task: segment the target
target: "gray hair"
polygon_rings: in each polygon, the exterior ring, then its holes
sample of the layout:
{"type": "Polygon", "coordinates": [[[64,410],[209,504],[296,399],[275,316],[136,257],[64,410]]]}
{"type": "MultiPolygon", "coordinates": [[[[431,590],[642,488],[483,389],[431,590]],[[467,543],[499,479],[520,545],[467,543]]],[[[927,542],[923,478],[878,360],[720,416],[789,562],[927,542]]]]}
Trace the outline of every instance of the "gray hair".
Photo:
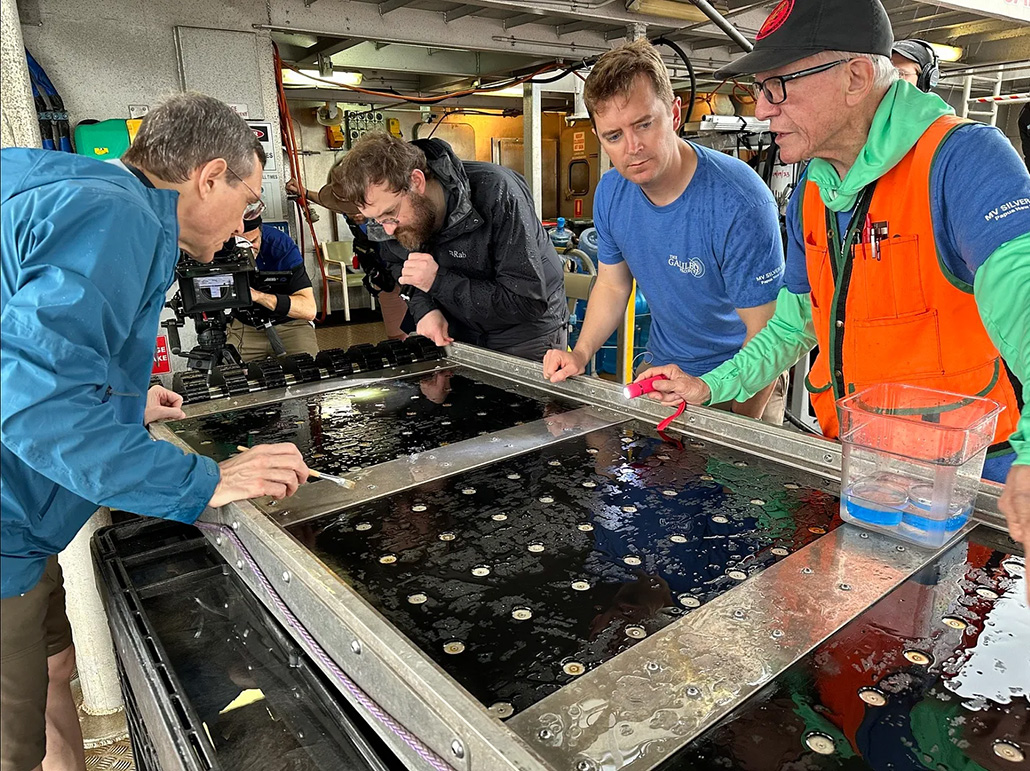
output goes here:
{"type": "Polygon", "coordinates": [[[874,71],[873,85],[876,90],[887,89],[899,78],[899,74],[890,57],[879,54],[833,51],[824,52],[828,61],[843,59],[852,59],[863,58],[868,60],[872,63],[874,71]]]}
{"type": "MultiPolygon", "coordinates": [[[[186,182],[194,170],[217,158],[224,159],[233,172],[245,178],[254,172],[256,159],[263,169],[266,160],[265,153],[252,129],[226,104],[210,96],[195,92],[187,92],[170,97],[145,116],[134,141],[122,158],[125,163],[145,170],[168,182],[186,182]]],[[[238,184],[237,180],[229,175],[230,184],[238,184]]]]}

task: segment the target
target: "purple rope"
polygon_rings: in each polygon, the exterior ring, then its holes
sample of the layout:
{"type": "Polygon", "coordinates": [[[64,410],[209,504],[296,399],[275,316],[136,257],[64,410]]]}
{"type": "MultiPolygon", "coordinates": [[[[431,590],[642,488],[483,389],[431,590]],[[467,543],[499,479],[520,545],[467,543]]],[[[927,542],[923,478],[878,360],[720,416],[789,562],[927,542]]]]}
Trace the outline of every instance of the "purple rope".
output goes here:
{"type": "Polygon", "coordinates": [[[453,771],[453,768],[384,710],[351,679],[338,666],[315,640],[280,597],[235,532],[227,526],[196,522],[198,528],[223,535],[232,540],[238,550],[269,597],[285,618],[289,627],[306,642],[316,657],[332,675],[340,685],[385,726],[397,736],[424,761],[437,771],[453,771]]]}

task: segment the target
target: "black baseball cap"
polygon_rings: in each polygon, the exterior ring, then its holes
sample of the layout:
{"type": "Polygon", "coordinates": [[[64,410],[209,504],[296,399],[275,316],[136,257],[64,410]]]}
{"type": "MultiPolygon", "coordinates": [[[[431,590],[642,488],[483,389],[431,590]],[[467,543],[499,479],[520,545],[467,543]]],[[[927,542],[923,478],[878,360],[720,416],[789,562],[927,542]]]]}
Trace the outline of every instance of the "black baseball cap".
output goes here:
{"type": "Polygon", "coordinates": [[[244,220],[244,232],[251,232],[262,227],[263,222],[260,215],[252,219],[248,219],[244,220]]]}
{"type": "Polygon", "coordinates": [[[917,64],[921,68],[925,68],[933,63],[935,56],[933,50],[928,43],[917,39],[908,39],[895,42],[892,49],[892,54],[897,54],[917,64]]]}
{"type": "Polygon", "coordinates": [[[825,51],[840,51],[891,56],[894,39],[888,15],[879,0],[780,0],[757,34],[753,50],[717,71],[715,77],[724,78],[776,69],[809,56],[825,51]]]}

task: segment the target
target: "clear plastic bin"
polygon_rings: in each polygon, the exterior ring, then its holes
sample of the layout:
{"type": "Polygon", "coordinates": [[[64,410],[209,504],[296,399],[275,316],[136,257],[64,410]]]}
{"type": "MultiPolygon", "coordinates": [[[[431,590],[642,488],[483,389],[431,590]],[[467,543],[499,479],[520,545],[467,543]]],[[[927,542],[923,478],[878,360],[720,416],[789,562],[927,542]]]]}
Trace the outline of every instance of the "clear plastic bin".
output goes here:
{"type": "Polygon", "coordinates": [[[841,516],[846,521],[930,547],[941,547],[967,522],[973,510],[988,446],[992,443],[999,413],[1004,407],[991,400],[899,384],[879,384],[838,401],[843,449],[841,516]]]}

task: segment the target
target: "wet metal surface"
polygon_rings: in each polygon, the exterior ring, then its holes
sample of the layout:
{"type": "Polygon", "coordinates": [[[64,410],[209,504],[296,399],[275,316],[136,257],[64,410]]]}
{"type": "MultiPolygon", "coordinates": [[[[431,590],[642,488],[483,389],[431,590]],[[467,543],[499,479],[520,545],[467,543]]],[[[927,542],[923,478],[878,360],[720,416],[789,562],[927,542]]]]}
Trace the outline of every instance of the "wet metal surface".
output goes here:
{"type": "Polygon", "coordinates": [[[290,533],[382,613],[395,626],[484,704],[506,714],[520,712],[701,606],[839,525],[836,498],[815,488],[823,481],[759,461],[747,455],[697,441],[680,447],[661,441],[646,427],[633,423],[596,431],[476,470],[291,527],[290,533]]]}
{"type": "Polygon", "coordinates": [[[758,694],[662,767],[662,771],[801,769],[836,771],[846,769],[963,771],[1025,769],[1030,753],[1030,615],[1026,602],[1025,560],[1001,534],[981,528],[916,574],[766,686],[758,694]]]}
{"type": "Polygon", "coordinates": [[[568,403],[555,400],[541,401],[525,389],[503,390],[489,383],[447,370],[415,378],[395,379],[254,407],[192,418],[168,424],[168,428],[197,452],[221,461],[236,453],[236,447],[288,441],[296,444],[310,467],[333,474],[344,475],[401,457],[535,420],[564,411],[568,403]]]}

